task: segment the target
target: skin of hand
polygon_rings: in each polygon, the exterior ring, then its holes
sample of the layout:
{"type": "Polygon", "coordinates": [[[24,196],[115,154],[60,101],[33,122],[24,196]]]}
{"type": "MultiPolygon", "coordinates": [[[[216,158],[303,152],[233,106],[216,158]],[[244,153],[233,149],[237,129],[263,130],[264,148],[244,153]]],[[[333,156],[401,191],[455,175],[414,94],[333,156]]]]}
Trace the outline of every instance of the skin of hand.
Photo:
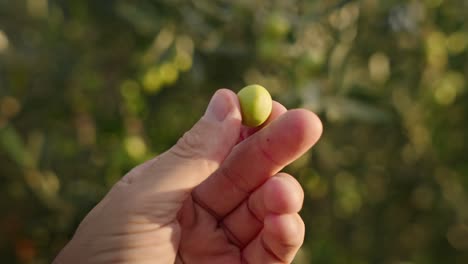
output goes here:
{"type": "Polygon", "coordinates": [[[253,129],[241,126],[241,115],[237,96],[230,90],[220,89],[214,95],[203,117],[168,151],[136,167],[124,176],[82,221],[73,237],[54,260],[55,264],[86,263],[220,263],[226,264],[251,263],[291,263],[304,238],[305,226],[298,213],[302,205],[304,194],[300,185],[292,176],[278,172],[306,152],[319,138],[322,132],[322,124],[316,115],[304,109],[287,110],[280,104],[274,101],[272,113],[266,123],[260,128],[253,129]]]}

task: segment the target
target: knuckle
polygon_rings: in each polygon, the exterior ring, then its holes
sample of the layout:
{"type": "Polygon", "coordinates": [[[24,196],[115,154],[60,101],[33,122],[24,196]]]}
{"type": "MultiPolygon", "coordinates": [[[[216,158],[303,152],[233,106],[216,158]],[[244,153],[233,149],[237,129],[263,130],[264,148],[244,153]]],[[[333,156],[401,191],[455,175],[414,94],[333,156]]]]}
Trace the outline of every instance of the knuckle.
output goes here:
{"type": "Polygon", "coordinates": [[[243,175],[237,173],[231,169],[225,167],[221,167],[217,172],[219,173],[232,184],[232,187],[236,189],[241,193],[243,193],[247,195],[251,193],[250,183],[249,182],[243,175]]]}
{"type": "Polygon", "coordinates": [[[196,158],[202,156],[203,152],[204,152],[205,144],[203,136],[202,131],[198,125],[194,125],[196,126],[182,136],[171,150],[172,153],[177,156],[183,158],[196,158]]]}
{"type": "Polygon", "coordinates": [[[154,158],[141,164],[140,164],[133,168],[122,177],[119,182],[123,184],[127,185],[131,184],[136,181],[140,178],[144,177],[145,173],[146,173],[153,163],[159,159],[159,156],[158,156],[154,158]]]}
{"type": "Polygon", "coordinates": [[[263,156],[265,160],[269,162],[272,165],[279,167],[283,167],[285,165],[281,161],[277,159],[277,157],[276,153],[272,152],[272,150],[268,143],[269,139],[268,138],[264,139],[258,136],[257,140],[257,144],[255,144],[259,153],[263,156]]]}

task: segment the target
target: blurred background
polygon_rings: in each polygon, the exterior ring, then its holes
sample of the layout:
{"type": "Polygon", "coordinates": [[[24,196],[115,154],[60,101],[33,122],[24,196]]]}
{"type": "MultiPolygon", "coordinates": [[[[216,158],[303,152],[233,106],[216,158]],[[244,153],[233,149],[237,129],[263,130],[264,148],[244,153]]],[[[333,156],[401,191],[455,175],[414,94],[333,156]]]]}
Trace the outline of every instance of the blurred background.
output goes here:
{"type": "Polygon", "coordinates": [[[119,178],[134,166],[170,147],[201,116],[214,90],[224,86],[236,91],[247,84],[258,83],[268,88],[274,98],[290,108],[302,107],[315,111],[324,122],[324,136],[312,151],[285,169],[300,180],[306,192],[304,208],[301,213],[307,225],[306,241],[295,263],[410,264],[468,263],[468,159],[467,127],[468,123],[468,0],[361,1],[263,0],[166,0],[118,1],[0,0],[0,263],[49,263],[72,235],[79,222],[119,178]]]}

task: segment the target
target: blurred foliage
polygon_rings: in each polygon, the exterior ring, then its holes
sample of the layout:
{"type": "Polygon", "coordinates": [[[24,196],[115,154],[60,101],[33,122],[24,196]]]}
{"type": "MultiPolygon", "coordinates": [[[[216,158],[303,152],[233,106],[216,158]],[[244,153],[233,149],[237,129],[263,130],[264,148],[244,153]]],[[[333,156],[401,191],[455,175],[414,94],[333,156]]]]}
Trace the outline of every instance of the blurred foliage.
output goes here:
{"type": "Polygon", "coordinates": [[[196,0],[116,1],[0,0],[0,258],[2,263],[48,263],[71,236],[80,220],[119,178],[135,165],[167,149],[200,117],[212,93],[219,87],[229,87],[236,91],[245,84],[258,83],[268,88],[275,99],[290,107],[304,107],[319,113],[324,123],[324,136],[313,151],[288,167],[287,171],[298,177],[306,191],[303,214],[307,227],[306,241],[297,258],[297,263],[384,263],[393,264],[468,263],[468,171],[467,152],[468,100],[467,89],[468,67],[468,2],[444,0],[382,1],[375,0],[341,1],[196,0]]]}

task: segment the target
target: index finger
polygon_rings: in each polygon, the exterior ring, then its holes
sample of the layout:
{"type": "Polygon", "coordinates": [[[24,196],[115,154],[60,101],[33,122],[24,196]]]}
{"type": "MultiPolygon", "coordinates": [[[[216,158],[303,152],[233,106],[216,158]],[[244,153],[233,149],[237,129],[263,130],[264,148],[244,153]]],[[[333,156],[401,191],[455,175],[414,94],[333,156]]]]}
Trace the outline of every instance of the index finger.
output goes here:
{"type": "Polygon", "coordinates": [[[240,133],[240,137],[238,143],[244,140],[257,132],[272,122],[277,118],[286,112],[287,112],[287,109],[280,103],[276,101],[273,101],[271,114],[268,118],[261,126],[257,127],[252,127],[242,126],[240,133]]]}
{"type": "Polygon", "coordinates": [[[318,117],[311,112],[303,109],[289,110],[272,122],[272,123],[237,145],[222,164],[218,170],[193,190],[192,195],[194,200],[217,217],[222,218],[248,197],[250,193],[272,176],[300,156],[316,143],[322,132],[322,126],[318,117]]]}

